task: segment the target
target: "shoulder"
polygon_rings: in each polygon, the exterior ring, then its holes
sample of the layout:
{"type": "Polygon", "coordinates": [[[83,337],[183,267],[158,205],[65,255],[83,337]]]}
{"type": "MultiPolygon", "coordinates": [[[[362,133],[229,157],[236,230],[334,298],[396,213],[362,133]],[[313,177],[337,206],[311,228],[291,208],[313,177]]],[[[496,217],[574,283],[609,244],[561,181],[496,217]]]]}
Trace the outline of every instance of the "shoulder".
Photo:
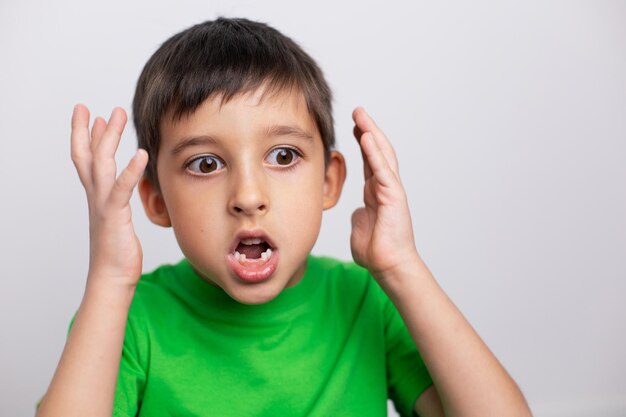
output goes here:
{"type": "Polygon", "coordinates": [[[163,264],[151,271],[143,273],[136,287],[130,313],[154,309],[163,310],[168,304],[179,302],[181,298],[185,298],[181,293],[181,279],[185,272],[185,266],[186,260],[184,259],[175,264],[163,264]]]}
{"type": "Polygon", "coordinates": [[[325,256],[310,255],[307,259],[307,270],[312,270],[316,272],[331,276],[358,276],[362,279],[369,274],[367,270],[352,261],[341,260],[333,257],[325,256]]]}
{"type": "Polygon", "coordinates": [[[310,255],[307,260],[307,274],[314,276],[316,280],[321,281],[321,280],[338,285],[345,286],[367,286],[374,281],[367,269],[360,266],[352,261],[347,261],[325,256],[320,256],[310,255]]]}
{"type": "Polygon", "coordinates": [[[187,260],[183,259],[176,263],[171,263],[163,264],[150,271],[142,273],[141,277],[138,283],[138,288],[141,288],[142,291],[150,288],[167,286],[173,277],[180,273],[183,266],[186,261],[187,260]]]}
{"type": "Polygon", "coordinates": [[[151,271],[143,273],[136,287],[136,295],[143,296],[148,294],[153,295],[161,293],[169,293],[172,289],[174,283],[181,267],[182,261],[176,264],[163,264],[151,271]]]}
{"type": "Polygon", "coordinates": [[[315,272],[320,286],[332,289],[326,292],[338,294],[339,300],[343,303],[349,302],[348,300],[358,304],[366,304],[373,308],[381,314],[387,323],[397,315],[397,309],[389,298],[366,268],[359,265],[352,261],[345,261],[336,259],[331,257],[317,256],[311,256],[308,266],[315,272]]]}
{"type": "Polygon", "coordinates": [[[307,273],[312,279],[316,280],[320,287],[324,288],[327,296],[336,296],[342,304],[351,300],[358,304],[365,303],[382,307],[388,302],[387,297],[367,269],[359,265],[352,261],[347,261],[325,256],[310,256],[308,260],[307,269],[307,273]]]}

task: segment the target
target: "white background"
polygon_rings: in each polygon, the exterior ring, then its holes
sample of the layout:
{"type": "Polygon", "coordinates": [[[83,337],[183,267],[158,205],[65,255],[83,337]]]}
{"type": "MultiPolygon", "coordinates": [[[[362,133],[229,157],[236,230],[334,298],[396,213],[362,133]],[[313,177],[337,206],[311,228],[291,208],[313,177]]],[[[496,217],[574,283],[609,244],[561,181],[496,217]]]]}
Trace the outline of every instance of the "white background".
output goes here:
{"type": "MultiPolygon", "coordinates": [[[[130,109],[135,82],[146,60],[165,39],[188,26],[220,15],[248,17],[270,23],[295,40],[320,63],[334,91],[337,140],[348,161],[349,175],[340,205],[326,214],[315,252],[349,260],[350,213],[361,203],[361,159],[351,134],[351,109],[362,104],[386,131],[399,153],[402,178],[409,193],[418,250],[438,280],[522,388],[536,416],[625,416],[626,406],[626,2],[610,1],[399,2],[333,1],[112,1],[100,2],[73,1],[35,2],[3,0],[0,6],[0,254],[3,271],[0,280],[0,416],[30,416],[50,380],[63,347],[67,326],[81,299],[88,262],[88,230],[86,200],[69,156],[70,115],[75,102],[87,103],[93,115],[108,116],[116,104],[130,109]]],[[[137,198],[133,196],[135,224],[145,250],[144,270],[181,257],[171,230],[148,223],[137,198]]],[[[119,163],[124,166],[136,148],[134,130],[129,126],[119,150],[119,163]]]]}

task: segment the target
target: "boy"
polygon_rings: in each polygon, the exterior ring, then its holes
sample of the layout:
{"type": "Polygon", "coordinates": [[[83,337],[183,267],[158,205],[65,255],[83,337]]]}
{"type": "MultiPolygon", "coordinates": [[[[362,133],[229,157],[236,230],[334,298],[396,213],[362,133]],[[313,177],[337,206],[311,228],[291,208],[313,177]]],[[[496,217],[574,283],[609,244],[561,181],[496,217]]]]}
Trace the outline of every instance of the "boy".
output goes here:
{"type": "Polygon", "coordinates": [[[90,218],[90,263],[85,294],[51,384],[38,412],[38,416],[156,416],[177,415],[326,416],[386,416],[386,399],[389,394],[401,415],[525,416],[531,414],[516,385],[436,283],[415,248],[407,200],[399,178],[397,160],[390,142],[361,107],[353,111],[354,133],[364,156],[364,205],[352,215],[351,249],[357,265],[309,255],[320,229],[322,212],[338,202],[345,176],[345,161],[334,145],[330,91],[317,64],[292,41],[266,25],[242,19],[220,19],[195,26],[168,39],[148,61],[138,82],[133,108],[140,149],[117,179],[114,157],[126,120],[125,111],[115,108],[108,122],[96,117],[90,133],[88,109],[78,104],[72,118],[72,157],[88,198],[90,218]],[[142,250],[132,226],[129,199],[137,183],[146,215],[157,225],[172,228],[186,259],[141,276],[142,250]]]}

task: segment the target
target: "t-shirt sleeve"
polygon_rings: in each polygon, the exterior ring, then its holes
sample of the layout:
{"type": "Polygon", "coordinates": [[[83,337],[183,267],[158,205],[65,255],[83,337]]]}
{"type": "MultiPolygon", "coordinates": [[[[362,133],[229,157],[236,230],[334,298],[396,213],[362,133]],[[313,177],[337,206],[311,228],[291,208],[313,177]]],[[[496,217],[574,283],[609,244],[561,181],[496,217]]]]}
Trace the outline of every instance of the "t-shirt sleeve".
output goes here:
{"type": "Polygon", "coordinates": [[[401,416],[405,417],[414,416],[413,410],[416,399],[432,384],[432,379],[398,311],[390,300],[384,295],[385,332],[388,388],[390,397],[394,404],[396,409],[401,416]]]}

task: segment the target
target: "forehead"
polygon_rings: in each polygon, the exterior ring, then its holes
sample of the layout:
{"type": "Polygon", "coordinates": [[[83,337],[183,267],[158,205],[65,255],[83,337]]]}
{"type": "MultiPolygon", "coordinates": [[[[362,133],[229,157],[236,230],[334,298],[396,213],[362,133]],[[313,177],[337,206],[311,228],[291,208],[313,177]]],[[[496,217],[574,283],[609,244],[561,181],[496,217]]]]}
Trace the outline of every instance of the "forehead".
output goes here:
{"type": "Polygon", "coordinates": [[[298,89],[286,89],[275,91],[267,91],[263,86],[249,92],[239,93],[227,100],[220,94],[208,98],[197,107],[194,111],[179,118],[173,118],[171,109],[160,121],[160,150],[175,147],[178,143],[191,137],[202,135],[217,136],[225,140],[230,137],[257,136],[278,131],[286,132],[293,128],[291,133],[299,131],[304,135],[308,135],[317,142],[321,143],[321,137],[317,125],[309,111],[303,94],[298,89]]]}

